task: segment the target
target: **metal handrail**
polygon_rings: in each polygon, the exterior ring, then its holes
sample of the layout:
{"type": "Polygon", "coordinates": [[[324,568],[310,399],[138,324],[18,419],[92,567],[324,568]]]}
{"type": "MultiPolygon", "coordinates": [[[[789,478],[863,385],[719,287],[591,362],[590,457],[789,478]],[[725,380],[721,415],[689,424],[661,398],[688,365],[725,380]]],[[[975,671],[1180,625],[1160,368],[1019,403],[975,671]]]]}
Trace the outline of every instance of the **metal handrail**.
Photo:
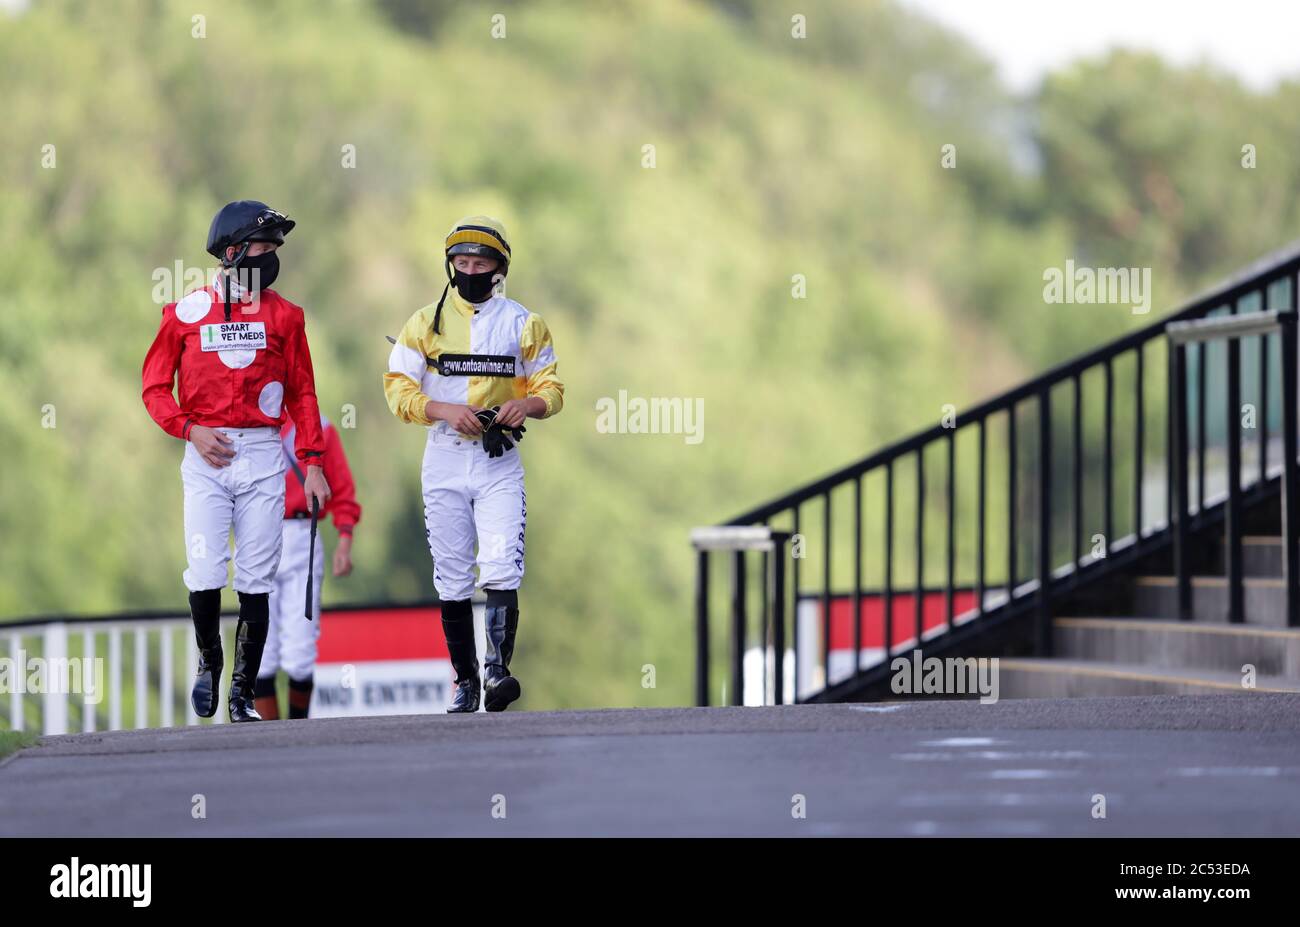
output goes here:
{"type": "MultiPolygon", "coordinates": [[[[0,659],[7,671],[0,675],[0,699],[8,704],[0,717],[0,729],[26,730],[32,713],[38,728],[46,735],[65,734],[74,726],[87,734],[100,728],[111,731],[149,727],[154,719],[164,728],[179,722],[190,726],[201,723],[185,695],[197,671],[198,654],[193,644],[192,618],[178,611],[148,611],[117,614],[36,618],[0,623],[0,659]],[[26,683],[31,659],[40,664],[39,688],[31,691],[26,683]],[[185,703],[179,714],[175,711],[178,699],[185,703]]],[[[383,609],[423,610],[437,603],[353,603],[323,608],[324,616],[383,609]]],[[[224,652],[232,653],[238,613],[225,612],[220,623],[224,652]]],[[[225,714],[219,711],[210,723],[226,723],[225,714]]],[[[227,685],[232,668],[229,663],[225,670],[227,685]]]]}
{"type": "MultiPolygon", "coordinates": [[[[131,623],[173,620],[187,615],[186,611],[173,609],[135,609],[91,615],[64,613],[24,616],[9,618],[0,617],[0,633],[19,628],[31,628],[54,623],[84,624],[89,623],[102,625],[117,622],[131,623]]],[[[400,602],[386,601],[338,603],[323,606],[330,613],[389,609],[434,608],[441,604],[436,595],[434,598],[400,602]]],[[[238,617],[238,608],[228,608],[222,611],[223,617],[238,617]]]]}
{"type": "Polygon", "coordinates": [[[1300,541],[1295,530],[1300,512],[1300,478],[1297,474],[1296,311],[1275,310],[1240,316],[1168,323],[1170,378],[1174,385],[1172,425],[1175,462],[1172,498],[1173,557],[1179,620],[1193,619],[1192,578],[1189,551],[1190,492],[1187,469],[1187,346],[1225,340],[1228,348],[1225,419],[1228,429],[1228,492],[1224,530],[1226,580],[1228,588],[1228,623],[1242,623],[1246,620],[1244,591],[1241,466],[1240,338],[1279,334],[1281,348],[1282,450],[1282,526],[1287,626],[1300,626],[1300,541]]]}
{"type": "MultiPolygon", "coordinates": [[[[1165,329],[1170,323],[1197,318],[1260,290],[1263,276],[1273,280],[1300,272],[1300,239],[1253,264],[1244,272],[1232,275],[1159,320],[1064,362],[1032,379],[958,413],[956,417],[957,428],[1005,409],[1009,406],[1036,397],[1044,387],[1054,386],[1165,334],[1165,329]]],[[[785,511],[791,504],[812,499],[891,460],[942,437],[949,430],[939,425],[906,436],[863,458],[829,473],[774,500],[746,511],[724,522],[729,525],[753,524],[785,511]]]]}
{"type": "MultiPolygon", "coordinates": [[[[773,696],[775,705],[784,703],[784,571],[781,567],[791,533],[774,530],[767,526],[713,526],[693,529],[690,541],[701,559],[697,579],[697,613],[698,619],[696,691],[697,702],[707,705],[709,647],[708,630],[708,579],[707,558],[710,551],[728,551],[734,554],[733,567],[736,572],[733,584],[733,625],[731,660],[733,680],[739,682],[743,676],[745,616],[745,551],[764,551],[766,563],[773,565],[766,575],[765,592],[769,592],[773,610],[772,618],[774,663],[773,696]]],[[[732,704],[743,704],[743,685],[734,685],[732,691],[732,704]]],[[[766,646],[764,646],[763,701],[766,702],[766,646]]]]}

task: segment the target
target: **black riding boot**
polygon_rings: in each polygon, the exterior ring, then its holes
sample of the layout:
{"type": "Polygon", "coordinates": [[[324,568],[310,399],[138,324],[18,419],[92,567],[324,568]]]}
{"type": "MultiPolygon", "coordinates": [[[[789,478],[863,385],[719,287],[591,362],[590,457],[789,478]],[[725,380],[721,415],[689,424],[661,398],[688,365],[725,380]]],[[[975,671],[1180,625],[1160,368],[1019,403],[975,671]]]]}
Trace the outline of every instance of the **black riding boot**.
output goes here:
{"type": "Polygon", "coordinates": [[[517,590],[487,590],[487,600],[485,622],[487,644],[484,663],[484,699],[486,710],[490,712],[505,710],[508,705],[520,697],[521,689],[518,680],[509,673],[509,664],[513,653],[519,615],[517,590]]]}
{"type": "Polygon", "coordinates": [[[262,720],[255,707],[255,687],[263,650],[269,628],[269,608],[268,593],[254,594],[240,592],[240,616],[237,628],[234,663],[228,705],[230,722],[258,721],[262,720]]]}
{"type": "Polygon", "coordinates": [[[189,592],[189,603],[199,655],[198,669],[191,695],[192,706],[197,716],[206,718],[213,717],[217,711],[219,680],[224,666],[220,630],[220,612],[221,588],[189,592]]]}
{"type": "Polygon", "coordinates": [[[289,698],[288,715],[289,719],[304,719],[308,717],[309,710],[314,684],[314,676],[310,674],[303,679],[299,680],[289,677],[289,698]]]}
{"type": "Polygon", "coordinates": [[[471,601],[467,600],[444,602],[442,606],[442,619],[445,637],[455,675],[456,691],[446,713],[470,713],[479,711],[481,690],[471,601]]]}

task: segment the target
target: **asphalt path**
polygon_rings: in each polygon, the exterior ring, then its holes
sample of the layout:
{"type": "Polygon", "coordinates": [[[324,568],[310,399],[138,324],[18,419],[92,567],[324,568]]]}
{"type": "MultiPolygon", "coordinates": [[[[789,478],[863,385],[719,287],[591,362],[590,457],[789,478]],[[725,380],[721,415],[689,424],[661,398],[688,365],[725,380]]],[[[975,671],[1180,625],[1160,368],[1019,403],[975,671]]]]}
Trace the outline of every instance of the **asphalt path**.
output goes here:
{"type": "Polygon", "coordinates": [[[925,835],[1300,835],[1300,694],[1229,694],[1048,700],[942,701],[731,708],[622,709],[306,720],[52,736],[0,763],[0,835],[309,835],[336,836],[429,835],[763,835],[774,836],[925,835]]]}

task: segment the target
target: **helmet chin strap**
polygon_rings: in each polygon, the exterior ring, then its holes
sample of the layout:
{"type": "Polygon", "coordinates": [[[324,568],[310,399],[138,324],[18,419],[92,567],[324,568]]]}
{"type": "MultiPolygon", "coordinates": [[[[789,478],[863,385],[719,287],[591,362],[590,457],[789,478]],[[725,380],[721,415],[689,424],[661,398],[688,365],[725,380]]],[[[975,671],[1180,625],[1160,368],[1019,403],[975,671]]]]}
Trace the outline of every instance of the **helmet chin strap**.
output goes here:
{"type": "Polygon", "coordinates": [[[440,323],[443,306],[451,285],[450,279],[445,287],[437,305],[433,327],[434,333],[439,335],[441,332],[440,323]]]}
{"type": "Polygon", "coordinates": [[[232,270],[236,268],[246,255],[251,245],[251,242],[243,242],[242,247],[233,259],[228,260],[223,258],[223,265],[225,281],[223,286],[224,306],[224,321],[231,322],[231,303],[230,299],[232,282],[231,275],[232,270]]]}
{"type": "Polygon", "coordinates": [[[433,330],[435,334],[440,334],[441,330],[440,323],[441,319],[442,309],[454,277],[452,263],[450,259],[445,257],[445,266],[448,282],[445,286],[436,308],[433,326],[433,330]]]}

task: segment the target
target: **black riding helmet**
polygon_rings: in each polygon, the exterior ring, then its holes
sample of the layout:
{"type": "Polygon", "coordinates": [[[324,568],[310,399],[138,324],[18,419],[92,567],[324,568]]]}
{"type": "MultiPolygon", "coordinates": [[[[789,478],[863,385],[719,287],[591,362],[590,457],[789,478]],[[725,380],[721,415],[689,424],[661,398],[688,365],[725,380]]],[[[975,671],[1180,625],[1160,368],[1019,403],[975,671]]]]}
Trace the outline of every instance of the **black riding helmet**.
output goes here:
{"type": "MultiPolygon", "coordinates": [[[[220,260],[228,275],[243,261],[252,242],[263,241],[283,244],[285,235],[296,225],[295,221],[269,207],[263,202],[252,200],[242,200],[229,203],[218,212],[211,223],[206,251],[220,260]],[[226,249],[233,246],[239,249],[232,259],[226,258],[226,249]]],[[[231,319],[230,286],[224,287],[225,321],[231,319]]]]}
{"type": "Polygon", "coordinates": [[[216,214],[210,228],[206,250],[226,267],[236,267],[246,254],[248,244],[255,241],[265,241],[283,245],[285,234],[292,230],[297,223],[258,200],[242,200],[229,203],[216,214]],[[227,260],[225,254],[227,247],[244,245],[232,260],[227,260]]]}

